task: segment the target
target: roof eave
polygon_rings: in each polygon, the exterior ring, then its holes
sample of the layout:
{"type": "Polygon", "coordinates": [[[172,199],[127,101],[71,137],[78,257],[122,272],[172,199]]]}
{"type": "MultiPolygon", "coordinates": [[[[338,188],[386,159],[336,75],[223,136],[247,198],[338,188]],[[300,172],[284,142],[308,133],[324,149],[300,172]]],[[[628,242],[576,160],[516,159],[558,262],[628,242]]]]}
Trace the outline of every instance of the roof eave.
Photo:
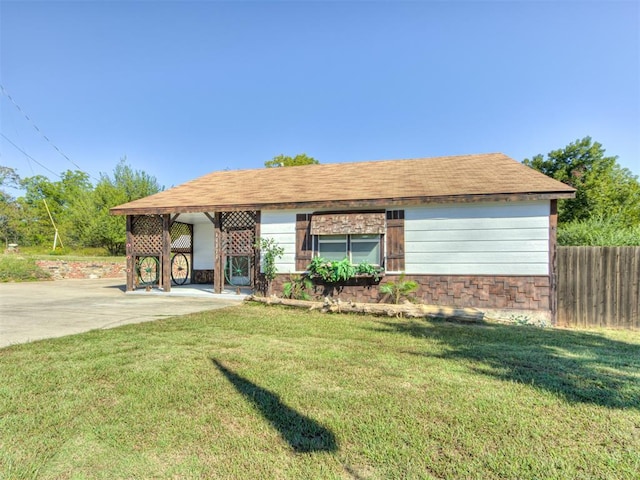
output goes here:
{"type": "Polygon", "coordinates": [[[472,203],[496,201],[533,201],[575,198],[575,191],[558,191],[556,192],[505,193],[452,195],[444,196],[426,196],[346,200],[325,200],[301,202],[286,202],[234,204],[221,204],[181,206],[155,206],[149,207],[121,206],[110,209],[110,215],[135,215],[189,213],[258,210],[295,210],[325,208],[362,208],[396,206],[411,206],[436,203],[472,203]]]}

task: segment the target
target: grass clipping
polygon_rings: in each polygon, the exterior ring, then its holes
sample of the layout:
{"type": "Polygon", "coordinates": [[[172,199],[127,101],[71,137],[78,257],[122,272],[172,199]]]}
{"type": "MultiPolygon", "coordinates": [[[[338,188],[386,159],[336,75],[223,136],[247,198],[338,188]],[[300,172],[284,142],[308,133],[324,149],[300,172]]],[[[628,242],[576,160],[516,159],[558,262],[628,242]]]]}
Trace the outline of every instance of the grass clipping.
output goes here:
{"type": "Polygon", "coordinates": [[[251,294],[246,300],[272,305],[282,305],[318,311],[324,313],[349,313],[366,314],[378,316],[415,318],[439,318],[467,322],[481,322],[485,320],[484,312],[471,308],[458,308],[446,306],[407,303],[403,304],[380,304],[352,302],[344,302],[327,298],[322,301],[311,301],[273,297],[259,297],[251,294]]]}

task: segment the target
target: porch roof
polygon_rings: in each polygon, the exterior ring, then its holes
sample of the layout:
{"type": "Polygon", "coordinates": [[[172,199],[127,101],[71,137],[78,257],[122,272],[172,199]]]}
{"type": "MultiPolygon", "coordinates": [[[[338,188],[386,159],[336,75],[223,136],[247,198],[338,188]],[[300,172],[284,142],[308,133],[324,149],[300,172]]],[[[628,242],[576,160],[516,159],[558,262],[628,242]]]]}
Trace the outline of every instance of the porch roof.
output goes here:
{"type": "Polygon", "coordinates": [[[292,167],[213,172],[162,192],[112,208],[111,213],[117,215],[183,213],[269,209],[367,207],[443,202],[473,202],[487,200],[532,200],[574,197],[575,190],[532,169],[501,153],[467,155],[413,159],[311,165],[292,167]]]}

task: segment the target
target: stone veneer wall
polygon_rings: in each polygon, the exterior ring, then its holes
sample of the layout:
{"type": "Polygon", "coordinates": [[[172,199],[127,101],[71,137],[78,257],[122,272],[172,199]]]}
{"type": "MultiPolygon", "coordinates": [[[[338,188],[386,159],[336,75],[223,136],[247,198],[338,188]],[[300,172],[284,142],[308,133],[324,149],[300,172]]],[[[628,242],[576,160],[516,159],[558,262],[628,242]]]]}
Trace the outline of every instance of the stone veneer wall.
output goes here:
{"type": "MultiPolygon", "coordinates": [[[[550,281],[548,276],[499,276],[477,275],[407,275],[404,279],[418,282],[419,288],[415,295],[422,303],[460,307],[472,307],[483,309],[549,310],[550,281]]],[[[378,290],[379,285],[364,279],[354,280],[343,286],[336,287],[316,285],[314,294],[319,297],[329,296],[346,301],[350,300],[359,302],[376,303],[384,300],[378,290]]],[[[288,281],[288,275],[280,275],[274,280],[272,291],[276,294],[281,294],[283,282],[288,281]]],[[[399,275],[385,275],[380,283],[397,280],[399,275]]]]}
{"type": "Polygon", "coordinates": [[[69,279],[86,279],[109,278],[119,278],[126,279],[126,261],[77,261],[55,260],[37,260],[36,263],[40,268],[49,273],[54,280],[69,279]]]}

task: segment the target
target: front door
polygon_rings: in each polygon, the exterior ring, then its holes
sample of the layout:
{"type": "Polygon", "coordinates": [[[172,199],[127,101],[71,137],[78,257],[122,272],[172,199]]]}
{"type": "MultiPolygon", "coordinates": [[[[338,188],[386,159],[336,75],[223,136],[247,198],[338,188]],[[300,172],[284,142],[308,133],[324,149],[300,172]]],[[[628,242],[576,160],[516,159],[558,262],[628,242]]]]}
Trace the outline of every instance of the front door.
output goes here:
{"type": "Polygon", "coordinates": [[[236,230],[228,232],[228,246],[227,259],[225,271],[225,278],[227,283],[233,286],[247,286],[251,285],[252,273],[252,262],[253,254],[254,234],[253,230],[236,230]]]}
{"type": "Polygon", "coordinates": [[[255,258],[256,226],[258,219],[258,211],[244,211],[240,212],[221,212],[221,228],[224,241],[223,250],[223,259],[225,283],[234,286],[254,286],[255,268],[255,258]]]}

